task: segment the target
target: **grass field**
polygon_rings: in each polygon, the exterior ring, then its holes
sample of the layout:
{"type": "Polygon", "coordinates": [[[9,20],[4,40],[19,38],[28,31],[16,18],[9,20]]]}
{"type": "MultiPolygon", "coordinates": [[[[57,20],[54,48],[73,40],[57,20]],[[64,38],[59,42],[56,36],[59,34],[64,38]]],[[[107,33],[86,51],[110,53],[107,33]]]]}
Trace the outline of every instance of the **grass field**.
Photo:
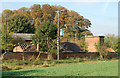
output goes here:
{"type": "Polygon", "coordinates": [[[60,65],[49,67],[44,67],[32,69],[25,69],[17,70],[7,71],[3,71],[3,76],[117,76],[118,74],[118,61],[112,61],[110,62],[101,62],[93,63],[77,64],[64,65],[60,65]]]}

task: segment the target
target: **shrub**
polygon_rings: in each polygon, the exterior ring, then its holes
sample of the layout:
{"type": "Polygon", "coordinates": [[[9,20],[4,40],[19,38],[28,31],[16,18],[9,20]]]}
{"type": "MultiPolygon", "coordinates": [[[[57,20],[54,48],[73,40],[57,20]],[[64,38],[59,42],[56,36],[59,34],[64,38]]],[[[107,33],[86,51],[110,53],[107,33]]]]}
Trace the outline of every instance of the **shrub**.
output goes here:
{"type": "Polygon", "coordinates": [[[42,66],[43,67],[49,67],[49,63],[48,65],[47,61],[45,61],[42,66]]]}
{"type": "Polygon", "coordinates": [[[42,61],[38,60],[36,61],[35,61],[31,64],[38,65],[42,65],[44,63],[42,61]]]}
{"type": "Polygon", "coordinates": [[[48,66],[54,66],[55,64],[55,62],[53,62],[48,66]]]}
{"type": "Polygon", "coordinates": [[[55,64],[59,64],[64,63],[62,60],[55,60],[55,64]]]}
{"type": "Polygon", "coordinates": [[[85,60],[83,59],[79,59],[79,62],[83,62],[85,60]]]}
{"type": "Polygon", "coordinates": [[[17,67],[13,68],[13,70],[18,70],[23,68],[21,67],[17,67]]]}
{"type": "Polygon", "coordinates": [[[12,70],[12,69],[6,66],[2,66],[2,71],[7,71],[12,70]]]}

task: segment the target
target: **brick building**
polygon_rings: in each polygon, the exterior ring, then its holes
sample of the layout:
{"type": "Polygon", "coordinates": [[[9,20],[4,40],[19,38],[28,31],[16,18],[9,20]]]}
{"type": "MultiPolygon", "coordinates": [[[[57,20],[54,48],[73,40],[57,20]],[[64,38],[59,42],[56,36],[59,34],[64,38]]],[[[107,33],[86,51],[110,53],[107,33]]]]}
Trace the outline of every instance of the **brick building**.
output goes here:
{"type": "MultiPolygon", "coordinates": [[[[95,42],[97,44],[99,40],[101,45],[102,44],[104,43],[104,36],[86,36],[85,38],[85,42],[88,43],[88,52],[97,52],[95,45],[95,42]]],[[[110,52],[115,52],[112,48],[108,48],[107,51],[110,52]]]]}

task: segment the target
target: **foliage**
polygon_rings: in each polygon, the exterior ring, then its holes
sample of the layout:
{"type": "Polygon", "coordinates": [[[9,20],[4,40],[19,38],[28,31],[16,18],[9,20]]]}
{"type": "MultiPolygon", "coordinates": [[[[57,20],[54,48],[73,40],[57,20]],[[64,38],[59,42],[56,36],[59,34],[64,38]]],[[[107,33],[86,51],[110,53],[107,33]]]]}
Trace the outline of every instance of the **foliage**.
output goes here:
{"type": "Polygon", "coordinates": [[[102,45],[99,40],[96,44],[95,42],[95,47],[99,53],[100,57],[101,60],[107,56],[108,52],[106,49],[108,48],[107,45],[108,44],[103,43],[102,45]]]}
{"type": "Polygon", "coordinates": [[[33,31],[32,34],[34,32],[33,29],[35,28],[31,28],[29,19],[25,18],[27,17],[21,14],[14,14],[11,18],[11,19],[8,23],[9,28],[10,32],[19,33],[31,33],[31,31],[33,31]]]}
{"type": "Polygon", "coordinates": [[[40,47],[41,51],[52,52],[56,50],[56,45],[54,41],[55,38],[56,40],[57,33],[57,29],[55,25],[56,24],[51,23],[53,22],[47,21],[43,21],[45,22],[41,23],[37,30],[38,30],[34,36],[32,36],[33,43],[36,44],[34,45],[40,44],[40,47]]]}
{"type": "MultiPolygon", "coordinates": [[[[3,11],[2,15],[3,17],[2,18],[3,18],[3,24],[5,21],[4,21],[5,18],[8,18],[9,20],[8,20],[8,23],[10,21],[11,24],[14,30],[14,32],[20,32],[21,33],[21,32],[24,32],[24,33],[33,33],[34,31],[36,29],[36,32],[37,32],[37,29],[42,22],[44,22],[44,21],[52,21],[54,24],[57,24],[58,23],[58,14],[56,13],[57,10],[64,10],[62,12],[60,12],[60,28],[64,28],[65,29],[65,36],[67,36],[68,37],[69,36],[71,39],[72,37],[75,38],[75,34],[76,34],[76,38],[80,38],[80,36],[84,36],[85,33],[86,35],[91,35],[92,33],[90,32],[90,30],[88,30],[89,27],[91,27],[91,23],[89,19],[87,19],[82,16],[76,12],[72,10],[69,10],[66,8],[62,6],[57,6],[57,5],[49,5],[49,4],[43,4],[43,5],[40,5],[40,4],[35,4],[31,6],[30,8],[27,8],[27,7],[22,7],[19,9],[18,10],[14,10],[12,11],[12,10],[7,9],[3,11]],[[12,21],[13,20],[13,16],[16,16],[16,15],[19,16],[19,18],[22,17],[24,18],[24,21],[26,20],[26,22],[23,22],[23,24],[25,24],[25,25],[23,25],[23,27],[20,27],[18,24],[16,24],[16,20],[14,20],[14,22],[12,21]],[[30,31],[29,30],[26,30],[29,27],[30,30],[32,28],[33,30],[30,31]],[[26,17],[26,19],[24,17],[26,17]],[[19,30],[18,28],[20,28],[19,30]],[[16,29],[18,29],[18,31],[16,29]],[[18,28],[15,28],[18,27],[18,28]],[[25,30],[22,30],[25,29],[25,30]],[[25,16],[23,17],[23,16],[25,16]],[[31,22],[29,23],[29,22],[31,22]],[[34,29],[34,28],[36,28],[34,29]],[[26,25],[27,24],[27,25],[26,25]],[[16,25],[16,26],[15,25],[16,25]],[[17,26],[18,25],[18,26],[17,26]],[[14,27],[13,27],[14,26],[14,27]],[[25,26],[25,27],[24,27],[25,26]]],[[[17,20],[19,24],[22,25],[20,24],[20,20],[17,20]]],[[[14,17],[14,19],[18,19],[14,17]]],[[[23,21],[21,20],[21,21],[23,21]]],[[[13,30],[12,31],[13,31],[13,30]]]]}
{"type": "Polygon", "coordinates": [[[120,36],[118,39],[118,51],[120,55],[120,36]]]}
{"type": "Polygon", "coordinates": [[[82,37],[79,43],[79,45],[83,50],[87,52],[88,50],[88,43],[85,43],[85,39],[86,38],[82,37]]]}
{"type": "Polygon", "coordinates": [[[91,22],[87,19],[83,18],[83,16],[81,16],[76,12],[72,10],[68,12],[67,22],[66,25],[65,32],[65,36],[70,36],[72,38],[73,37],[79,39],[81,38],[79,37],[86,35],[84,34],[88,35],[92,35],[92,34],[87,28],[91,26],[91,22]]]}
{"type": "MultiPolygon", "coordinates": [[[[12,34],[12,32],[10,33],[8,25],[7,26],[7,31],[6,35],[7,39],[6,44],[6,50],[8,51],[12,51],[14,46],[16,45],[14,43],[13,45],[14,39],[12,37],[13,32],[12,34]]],[[[5,50],[5,35],[6,29],[5,31],[6,26],[5,23],[2,27],[2,50],[5,50]]]]}
{"type": "Polygon", "coordinates": [[[2,71],[7,71],[12,70],[12,69],[6,66],[2,66],[2,71]]]}
{"type": "Polygon", "coordinates": [[[113,34],[109,34],[105,36],[104,43],[107,44],[107,47],[111,48],[117,52],[118,50],[118,36],[116,36],[113,34]]]}
{"type": "MultiPolygon", "coordinates": [[[[23,7],[22,7],[17,10],[11,10],[7,9],[2,12],[2,21],[3,25],[5,22],[5,18],[7,18],[8,25],[10,33],[12,32],[17,33],[40,33],[42,32],[38,30],[43,30],[42,33],[43,34],[35,35],[33,41],[36,46],[37,43],[41,44],[41,50],[45,51],[54,52],[56,51],[56,42],[55,38],[52,38],[55,36],[56,38],[56,35],[52,35],[48,34],[49,33],[55,29],[56,29],[58,23],[58,15],[56,11],[60,10],[64,10],[60,12],[60,28],[65,30],[63,38],[66,38],[68,42],[70,38],[71,39],[79,40],[86,35],[92,35],[92,34],[88,28],[91,27],[91,21],[89,19],[85,18],[76,12],[72,10],[68,10],[68,9],[62,6],[53,5],[45,4],[41,5],[39,4],[35,4],[30,7],[31,8],[23,7]],[[55,24],[56,26],[53,27],[55,27],[54,29],[51,25],[50,27],[46,25],[47,26],[42,28],[44,29],[39,29],[41,28],[44,21],[50,21],[50,22],[55,24]],[[46,28],[49,31],[47,32],[46,33],[46,28]],[[49,37],[46,36],[49,35],[49,37]],[[50,48],[51,46],[51,50],[50,48]],[[40,38],[42,39],[39,39],[40,38]],[[47,38],[49,39],[46,39],[47,38]]],[[[82,49],[86,50],[86,47],[84,46],[84,48],[82,49]]],[[[53,32],[50,34],[54,34],[57,32],[53,33],[53,32]]],[[[86,44],[82,43],[82,45],[85,45],[86,44]]]]}

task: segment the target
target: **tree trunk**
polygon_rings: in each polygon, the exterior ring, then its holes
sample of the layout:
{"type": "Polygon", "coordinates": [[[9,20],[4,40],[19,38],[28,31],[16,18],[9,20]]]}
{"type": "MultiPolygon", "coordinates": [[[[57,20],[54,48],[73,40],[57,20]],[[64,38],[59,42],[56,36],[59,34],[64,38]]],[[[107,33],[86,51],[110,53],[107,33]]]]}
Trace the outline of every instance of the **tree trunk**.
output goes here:
{"type": "Polygon", "coordinates": [[[48,59],[46,60],[53,60],[52,53],[48,53],[48,59]]]}
{"type": "Polygon", "coordinates": [[[0,58],[0,62],[4,57],[4,55],[8,52],[4,52],[6,53],[1,54],[0,58]]]}
{"type": "Polygon", "coordinates": [[[101,61],[103,58],[103,56],[101,52],[99,52],[100,56],[101,61]]]}
{"type": "Polygon", "coordinates": [[[49,50],[49,39],[47,35],[47,44],[49,50]]]}

